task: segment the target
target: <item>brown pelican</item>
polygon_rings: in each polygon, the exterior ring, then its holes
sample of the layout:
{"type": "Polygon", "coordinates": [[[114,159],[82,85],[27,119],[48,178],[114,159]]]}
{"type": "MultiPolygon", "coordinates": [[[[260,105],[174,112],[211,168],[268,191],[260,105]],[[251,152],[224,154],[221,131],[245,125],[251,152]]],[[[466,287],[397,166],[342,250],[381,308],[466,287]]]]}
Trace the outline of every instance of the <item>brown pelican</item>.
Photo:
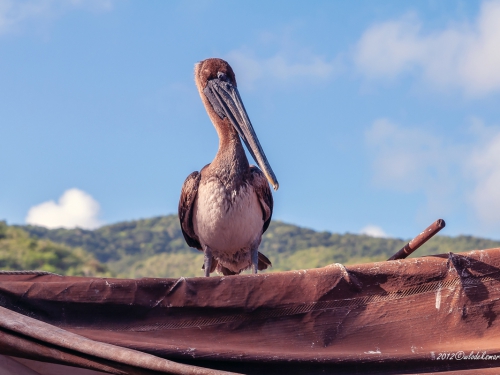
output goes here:
{"type": "Polygon", "coordinates": [[[191,173],[186,179],[182,188],[178,211],[183,235],[188,245],[204,252],[204,271],[206,277],[215,270],[225,275],[237,274],[251,267],[254,274],[272,265],[269,259],[258,251],[262,235],[268,227],[272,216],[273,200],[268,181],[276,191],[279,185],[255,133],[240,97],[237,87],[234,71],[226,61],[214,57],[195,64],[195,82],[206,110],[219,136],[219,149],[213,161],[198,172],[191,173]],[[245,143],[248,150],[261,169],[249,164],[241,140],[245,143]]]}

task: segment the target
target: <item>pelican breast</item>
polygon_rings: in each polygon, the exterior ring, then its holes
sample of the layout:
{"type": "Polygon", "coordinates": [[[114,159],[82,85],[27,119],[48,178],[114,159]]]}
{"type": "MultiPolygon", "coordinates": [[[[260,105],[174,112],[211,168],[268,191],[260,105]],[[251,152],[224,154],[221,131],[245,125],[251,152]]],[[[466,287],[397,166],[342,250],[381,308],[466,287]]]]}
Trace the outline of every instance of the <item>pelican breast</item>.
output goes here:
{"type": "Polygon", "coordinates": [[[199,188],[193,211],[193,225],[200,242],[210,247],[214,257],[231,270],[238,272],[250,266],[251,262],[249,249],[261,238],[264,221],[262,209],[254,187],[250,184],[244,182],[235,187],[226,187],[217,177],[211,177],[201,182],[199,188]]]}

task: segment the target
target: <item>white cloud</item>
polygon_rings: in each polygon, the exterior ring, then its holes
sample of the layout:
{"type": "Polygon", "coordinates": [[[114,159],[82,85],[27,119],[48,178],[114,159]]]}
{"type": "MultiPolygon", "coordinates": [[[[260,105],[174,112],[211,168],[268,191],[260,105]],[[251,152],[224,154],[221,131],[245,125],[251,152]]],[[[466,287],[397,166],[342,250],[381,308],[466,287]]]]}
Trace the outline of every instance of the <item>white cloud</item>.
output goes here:
{"type": "Polygon", "coordinates": [[[368,235],[369,236],[379,238],[384,238],[388,237],[388,236],[382,228],[378,226],[372,225],[368,225],[364,227],[364,228],[360,230],[360,234],[368,235]]]}
{"type": "Polygon", "coordinates": [[[68,11],[80,9],[97,12],[110,11],[113,7],[113,0],[0,0],[0,35],[18,30],[21,25],[29,21],[40,20],[49,20],[55,18],[68,11]]]}
{"type": "Polygon", "coordinates": [[[285,82],[297,79],[311,79],[320,81],[331,77],[337,73],[341,67],[340,57],[330,60],[323,56],[316,54],[309,49],[299,45],[294,41],[290,31],[285,30],[282,34],[278,34],[266,33],[261,35],[257,42],[258,46],[255,50],[247,47],[243,47],[231,51],[224,56],[236,70],[237,74],[237,81],[247,87],[251,87],[259,80],[263,79],[270,80],[274,83],[279,82],[285,82]],[[274,50],[274,53],[269,54],[265,57],[257,56],[255,51],[274,50]]]}
{"type": "Polygon", "coordinates": [[[365,134],[366,142],[373,156],[372,161],[373,167],[376,172],[374,176],[374,181],[378,186],[388,187],[405,192],[416,191],[431,185],[441,184],[448,174],[447,169],[450,161],[454,158],[456,151],[445,145],[440,138],[417,128],[407,128],[399,126],[386,119],[377,119],[365,134]]]}
{"type": "Polygon", "coordinates": [[[377,24],[369,28],[362,36],[355,48],[354,59],[357,68],[369,78],[392,78],[406,72],[421,74],[432,85],[443,88],[461,88],[467,95],[483,95],[500,90],[500,19],[500,0],[482,2],[480,13],[474,23],[453,24],[445,29],[431,33],[424,33],[420,21],[417,16],[410,14],[399,19],[377,24]]]}
{"type": "Polygon", "coordinates": [[[365,134],[369,157],[372,164],[373,180],[376,185],[389,190],[407,193],[423,193],[427,201],[426,211],[434,215],[446,213],[461,205],[465,206],[474,214],[478,222],[487,229],[500,229],[500,129],[495,127],[486,127],[477,120],[473,120],[473,125],[469,130],[468,141],[450,143],[443,138],[421,129],[400,126],[384,118],[375,121],[365,134]]]}
{"type": "Polygon", "coordinates": [[[25,220],[29,224],[43,226],[49,228],[73,228],[77,227],[89,229],[93,229],[97,227],[101,224],[97,218],[99,213],[100,207],[98,202],[85,192],[78,189],[74,188],[65,191],[57,203],[53,201],[48,201],[35,206],[30,209],[25,220]]]}
{"type": "Polygon", "coordinates": [[[238,82],[242,81],[247,86],[252,86],[257,80],[262,78],[273,79],[280,81],[285,81],[298,78],[308,78],[325,79],[331,77],[335,71],[335,62],[329,61],[322,57],[313,55],[308,56],[304,61],[294,61],[280,53],[268,58],[256,58],[252,52],[243,49],[241,50],[235,50],[228,53],[226,59],[235,67],[235,71],[239,73],[237,77],[238,82]]]}
{"type": "Polygon", "coordinates": [[[468,161],[467,166],[471,174],[476,181],[476,185],[470,196],[470,200],[474,208],[477,215],[483,223],[494,223],[500,224],[500,131],[490,139],[474,149],[468,161]]]}
{"type": "Polygon", "coordinates": [[[368,146],[368,152],[372,163],[373,179],[374,184],[385,189],[406,193],[423,193],[427,202],[418,214],[428,218],[428,216],[441,216],[453,210],[455,206],[457,195],[461,193],[459,184],[460,178],[454,171],[463,167],[463,153],[466,146],[447,143],[445,139],[419,128],[404,127],[391,122],[387,119],[377,119],[365,134],[365,140],[368,146]]]}

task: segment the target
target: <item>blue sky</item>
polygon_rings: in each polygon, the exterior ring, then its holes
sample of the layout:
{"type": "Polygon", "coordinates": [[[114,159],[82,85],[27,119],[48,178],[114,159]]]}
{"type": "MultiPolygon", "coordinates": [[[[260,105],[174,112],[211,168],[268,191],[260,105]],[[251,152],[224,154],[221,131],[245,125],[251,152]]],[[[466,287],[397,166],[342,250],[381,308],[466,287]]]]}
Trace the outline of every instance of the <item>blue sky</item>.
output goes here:
{"type": "Polygon", "coordinates": [[[500,240],[500,1],[382,1],[248,2],[224,1],[0,0],[0,218],[12,224],[35,223],[49,226],[94,227],[115,222],[175,213],[184,177],[213,160],[218,145],[216,133],[205,112],[193,81],[194,63],[209,57],[223,57],[233,66],[243,101],[281,186],[275,196],[274,218],[319,230],[412,237],[438,218],[446,219],[445,235],[471,234],[500,240]]]}

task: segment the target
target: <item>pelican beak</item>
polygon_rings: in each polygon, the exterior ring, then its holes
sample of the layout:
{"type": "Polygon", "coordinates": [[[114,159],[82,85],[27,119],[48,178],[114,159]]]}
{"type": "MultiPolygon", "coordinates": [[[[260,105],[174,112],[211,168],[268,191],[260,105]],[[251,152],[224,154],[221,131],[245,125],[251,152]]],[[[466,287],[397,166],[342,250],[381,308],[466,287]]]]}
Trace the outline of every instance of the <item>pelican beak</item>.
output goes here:
{"type": "Polygon", "coordinates": [[[219,77],[208,81],[206,86],[203,92],[207,97],[215,111],[221,118],[228,117],[230,121],[244,142],[251,155],[275,190],[278,190],[279,184],[273,171],[262,148],[248,116],[238,91],[236,87],[230,83],[224,74],[219,73],[219,77]]]}

